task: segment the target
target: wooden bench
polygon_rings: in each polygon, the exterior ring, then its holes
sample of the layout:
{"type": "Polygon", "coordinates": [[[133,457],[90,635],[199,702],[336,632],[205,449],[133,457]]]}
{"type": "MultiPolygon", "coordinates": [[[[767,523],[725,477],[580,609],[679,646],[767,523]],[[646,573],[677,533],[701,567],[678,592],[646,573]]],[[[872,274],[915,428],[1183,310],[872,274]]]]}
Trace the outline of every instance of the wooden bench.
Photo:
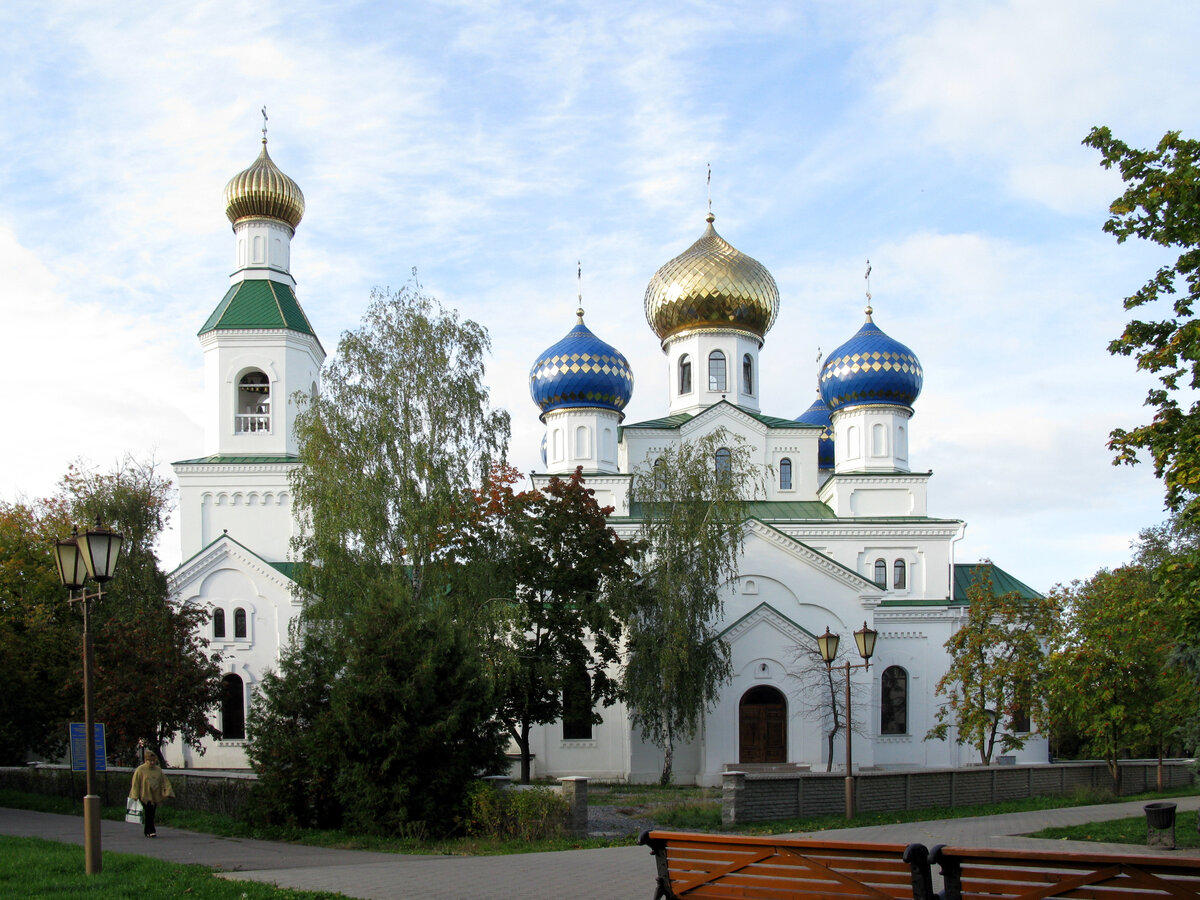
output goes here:
{"type": "Polygon", "coordinates": [[[971,849],[940,845],[931,850],[929,860],[940,865],[944,886],[939,896],[947,900],[972,900],[977,897],[992,900],[1048,900],[1052,898],[1088,898],[1092,900],[1124,900],[1128,898],[1200,898],[1200,859],[1196,858],[1042,850],[971,849]]]}
{"type": "Polygon", "coordinates": [[[649,846],[656,859],[658,876],[654,900],[686,900],[692,898],[758,898],[774,900],[789,898],[852,898],[933,900],[928,852],[924,845],[877,844],[651,831],[643,831],[638,843],[649,846]]]}

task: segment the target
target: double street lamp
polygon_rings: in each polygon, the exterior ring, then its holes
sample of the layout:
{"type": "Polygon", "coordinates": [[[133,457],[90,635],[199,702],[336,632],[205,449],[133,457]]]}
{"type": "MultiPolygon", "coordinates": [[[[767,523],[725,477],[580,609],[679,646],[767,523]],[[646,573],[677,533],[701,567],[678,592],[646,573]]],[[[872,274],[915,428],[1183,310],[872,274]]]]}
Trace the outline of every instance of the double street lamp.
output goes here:
{"type": "MultiPolygon", "coordinates": [[[[853,817],[854,807],[854,783],[852,765],[852,735],[851,690],[850,673],[853,668],[869,669],[878,633],[864,623],[863,628],[853,633],[859,654],[865,662],[859,664],[851,664],[849,660],[837,668],[845,672],[845,745],[846,751],[845,774],[845,815],[848,820],[853,817]]],[[[839,635],[832,633],[827,626],[825,633],[816,639],[821,658],[825,663],[828,671],[832,670],[840,641],[839,635]]]]}
{"type": "Polygon", "coordinates": [[[98,517],[96,525],[81,534],[74,528],[72,537],[56,542],[55,555],[59,577],[68,591],[69,602],[80,602],[83,616],[83,665],[84,711],[86,739],[86,795],[84,799],[85,863],[87,875],[101,873],[100,799],[95,790],[95,736],[92,697],[93,652],[90,625],[91,602],[102,597],[104,586],[114,575],[124,536],[103,527],[98,517]],[[89,577],[99,585],[94,593],[88,593],[85,584],[89,577]]]}

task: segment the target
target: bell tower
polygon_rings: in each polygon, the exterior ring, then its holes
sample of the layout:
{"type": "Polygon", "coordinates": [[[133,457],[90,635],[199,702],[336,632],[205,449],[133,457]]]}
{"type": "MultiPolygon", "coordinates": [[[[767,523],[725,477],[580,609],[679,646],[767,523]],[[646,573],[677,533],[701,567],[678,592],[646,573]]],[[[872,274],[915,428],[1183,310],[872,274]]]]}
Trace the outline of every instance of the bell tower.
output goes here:
{"type": "Polygon", "coordinates": [[[205,369],[205,456],[173,464],[181,487],[180,508],[182,548],[185,560],[225,532],[268,561],[286,561],[293,530],[288,473],[296,466],[298,450],[294,430],[298,395],[316,394],[325,353],[298,300],[290,267],[290,242],[304,213],[304,197],[297,184],[279,169],[268,154],[264,113],[262,149],[255,162],[229,180],[224,193],[226,215],[234,228],[236,265],[227,291],[199,331],[205,369]]]}

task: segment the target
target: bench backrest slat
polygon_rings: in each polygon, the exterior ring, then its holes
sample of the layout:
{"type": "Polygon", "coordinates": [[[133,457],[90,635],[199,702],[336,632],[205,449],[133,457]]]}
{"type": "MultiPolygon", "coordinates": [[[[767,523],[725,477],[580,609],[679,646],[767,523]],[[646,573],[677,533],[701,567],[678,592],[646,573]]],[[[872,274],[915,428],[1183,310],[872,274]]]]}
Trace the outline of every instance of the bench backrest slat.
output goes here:
{"type": "Polygon", "coordinates": [[[865,900],[897,900],[916,896],[924,900],[931,894],[927,889],[917,891],[915,886],[928,884],[928,859],[924,847],[920,847],[919,862],[908,862],[902,845],[854,843],[680,833],[652,831],[643,834],[640,843],[650,846],[657,860],[659,875],[659,895],[673,900],[685,898],[762,898],[768,900],[791,898],[861,898],[865,900]]]}
{"type": "Polygon", "coordinates": [[[961,848],[940,846],[933,849],[932,860],[941,866],[947,900],[971,900],[975,898],[1010,898],[1014,900],[1048,900],[1054,898],[1123,900],[1127,898],[1176,898],[1180,900],[1200,900],[1200,858],[1174,858],[1120,854],[961,848]]]}

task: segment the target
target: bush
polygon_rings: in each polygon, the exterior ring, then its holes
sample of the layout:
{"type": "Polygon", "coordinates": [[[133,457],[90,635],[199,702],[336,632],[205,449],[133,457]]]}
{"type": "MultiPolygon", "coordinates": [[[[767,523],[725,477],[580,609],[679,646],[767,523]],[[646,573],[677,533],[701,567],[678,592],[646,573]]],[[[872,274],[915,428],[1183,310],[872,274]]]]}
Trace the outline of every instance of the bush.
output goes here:
{"type": "Polygon", "coordinates": [[[500,790],[484,782],[478,782],[471,789],[467,798],[467,813],[462,823],[469,835],[527,841],[565,836],[570,811],[568,801],[552,789],[542,787],[500,790]]]}

